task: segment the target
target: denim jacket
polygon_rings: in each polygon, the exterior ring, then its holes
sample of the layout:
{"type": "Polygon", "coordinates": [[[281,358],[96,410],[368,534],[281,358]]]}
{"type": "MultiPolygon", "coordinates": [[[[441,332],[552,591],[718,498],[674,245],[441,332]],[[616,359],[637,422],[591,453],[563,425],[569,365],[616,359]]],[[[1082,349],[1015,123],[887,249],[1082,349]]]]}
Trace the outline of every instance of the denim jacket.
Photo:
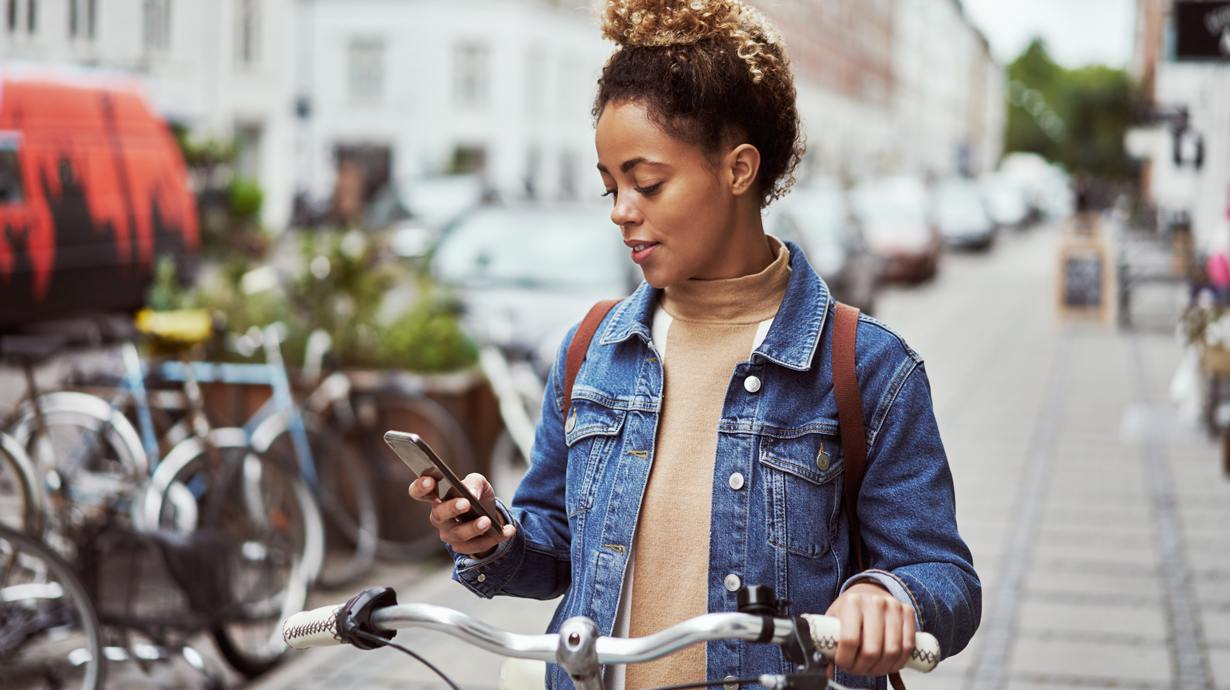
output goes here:
{"type": "MultiPolygon", "coordinates": [[[[719,424],[712,503],[708,582],[694,584],[708,589],[709,612],[736,611],[736,592],[741,584],[771,585],[792,613],[824,613],[841,591],[860,579],[873,579],[914,608],[919,628],[937,636],[945,658],[963,649],[979,626],[982,588],[956,524],[953,482],[934,415],[928,380],[920,357],[896,334],[867,315],[859,319],[856,370],[862,392],[868,451],[866,471],[857,505],[869,570],[856,574],[843,505],[843,462],[829,355],[833,329],[833,298],[798,246],[789,243],[792,270],[781,306],[763,342],[732,372],[719,424]],[[743,385],[753,375],[761,387],[743,385]]],[[[644,283],[610,312],[597,331],[575,383],[568,418],[563,418],[564,355],[577,327],[566,336],[550,374],[529,468],[510,505],[498,506],[517,527],[517,535],[481,561],[455,553],[454,578],[482,597],[504,595],[542,599],[564,596],[548,628],[553,633],[566,618],[583,615],[595,619],[602,635],[612,634],[642,499],[652,464],[663,391],[663,367],[652,344],[651,325],[660,292],[644,283]]],[[[708,678],[742,677],[790,671],[778,647],[740,642],[710,642],[707,648],[708,678]]],[[[859,678],[838,672],[836,679],[849,687],[886,688],[886,679],[859,678]]],[[[571,682],[558,664],[547,669],[548,688],[571,688],[571,682]]]]}

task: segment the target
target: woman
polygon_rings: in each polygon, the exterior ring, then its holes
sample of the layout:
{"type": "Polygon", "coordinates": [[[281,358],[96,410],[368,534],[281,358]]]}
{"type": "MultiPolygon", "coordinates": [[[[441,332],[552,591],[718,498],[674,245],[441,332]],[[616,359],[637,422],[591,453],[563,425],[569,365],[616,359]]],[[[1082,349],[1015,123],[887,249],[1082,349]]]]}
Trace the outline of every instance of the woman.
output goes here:
{"type": "MultiPolygon", "coordinates": [[[[980,583],[956,526],[953,487],[922,361],[899,336],[868,317],[858,322],[857,366],[868,436],[867,466],[857,506],[870,569],[856,573],[841,502],[842,453],[829,359],[834,309],[831,296],[798,247],[765,235],[761,209],[788,191],[802,148],[792,75],[778,35],[759,14],[736,0],[610,0],[605,13],[604,35],[620,45],[603,70],[594,109],[599,173],[613,204],[612,216],[646,281],[606,316],[590,345],[564,417],[564,355],[576,329],[566,337],[550,377],[530,467],[510,506],[498,501],[486,479],[476,474],[465,479],[475,496],[510,522],[502,536],[487,535],[488,521],[454,522],[468,507],[464,501],[437,502],[429,478],[411,485],[412,498],[433,503],[430,519],[457,561],[454,577],[480,596],[507,595],[545,599],[564,596],[549,629],[571,616],[589,615],[604,634],[641,636],[707,611],[735,611],[737,591],[746,583],[772,585],[794,613],[825,611],[842,619],[836,680],[852,687],[885,688],[885,675],[904,667],[917,629],[937,635],[945,657],[963,649],[977,628],[981,606],[980,583]]],[[[773,646],[721,642],[697,646],[650,664],[607,670],[607,687],[638,688],[786,671],[785,661],[773,646]]],[[[557,666],[549,667],[548,686],[570,686],[557,666]]]]}

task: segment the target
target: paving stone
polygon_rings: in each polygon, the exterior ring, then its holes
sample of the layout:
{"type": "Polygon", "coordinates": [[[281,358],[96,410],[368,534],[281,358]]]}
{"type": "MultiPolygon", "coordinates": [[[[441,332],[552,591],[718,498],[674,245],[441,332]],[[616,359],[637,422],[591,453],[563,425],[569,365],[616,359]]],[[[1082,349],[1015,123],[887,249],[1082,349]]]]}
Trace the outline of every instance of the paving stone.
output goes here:
{"type": "Polygon", "coordinates": [[[1139,647],[1111,644],[1040,640],[1028,638],[1018,638],[1013,647],[1008,667],[1012,673],[1029,673],[1044,677],[1069,676],[1081,679],[1080,687],[1092,687],[1115,687],[1115,678],[1128,681],[1159,684],[1168,687],[1171,680],[1169,654],[1165,647],[1139,647]]]}

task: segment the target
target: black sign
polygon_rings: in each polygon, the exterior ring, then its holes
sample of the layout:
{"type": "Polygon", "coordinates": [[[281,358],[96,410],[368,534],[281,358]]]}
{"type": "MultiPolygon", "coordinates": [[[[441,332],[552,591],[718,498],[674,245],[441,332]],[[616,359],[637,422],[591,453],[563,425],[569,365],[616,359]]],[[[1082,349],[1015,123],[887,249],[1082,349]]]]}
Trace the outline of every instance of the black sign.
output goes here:
{"type": "Polygon", "coordinates": [[[1178,0],[1175,4],[1174,9],[1176,58],[1182,60],[1230,60],[1230,0],[1178,0]]]}
{"type": "Polygon", "coordinates": [[[1087,309],[1096,310],[1102,307],[1103,266],[1102,255],[1097,252],[1072,252],[1066,256],[1063,265],[1063,289],[1062,293],[1063,305],[1070,309],[1082,310],[1087,309]]]}

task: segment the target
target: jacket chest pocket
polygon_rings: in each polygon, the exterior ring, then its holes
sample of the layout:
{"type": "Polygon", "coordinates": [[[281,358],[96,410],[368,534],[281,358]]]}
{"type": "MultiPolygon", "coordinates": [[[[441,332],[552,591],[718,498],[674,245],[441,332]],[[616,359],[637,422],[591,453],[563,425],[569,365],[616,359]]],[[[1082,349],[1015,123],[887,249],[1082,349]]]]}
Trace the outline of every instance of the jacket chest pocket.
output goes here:
{"type": "Polygon", "coordinates": [[[843,466],[840,442],[834,434],[806,433],[792,438],[761,437],[759,458],[763,479],[767,532],[770,543],[791,553],[808,557],[823,556],[832,545],[843,488],[841,479],[843,466]]]}
{"type": "Polygon", "coordinates": [[[565,441],[568,448],[568,464],[565,501],[569,517],[591,510],[601,474],[601,470],[620,443],[620,435],[627,412],[584,399],[574,399],[568,416],[565,420],[565,441]]]}

